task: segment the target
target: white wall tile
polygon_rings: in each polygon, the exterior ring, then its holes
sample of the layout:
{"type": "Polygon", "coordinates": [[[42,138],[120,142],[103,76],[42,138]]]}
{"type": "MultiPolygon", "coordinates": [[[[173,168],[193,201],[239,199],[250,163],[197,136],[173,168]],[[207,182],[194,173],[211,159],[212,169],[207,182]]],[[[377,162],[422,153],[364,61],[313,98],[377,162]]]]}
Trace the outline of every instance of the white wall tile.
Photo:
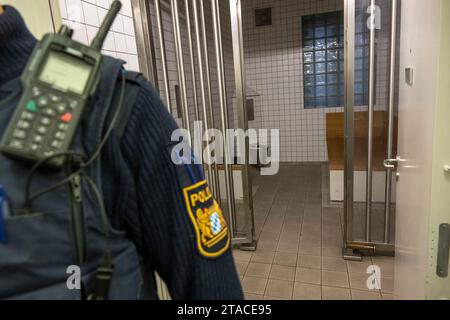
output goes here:
{"type": "Polygon", "coordinates": [[[83,15],[82,1],[80,0],[65,0],[66,4],[67,15],[66,15],[68,20],[84,23],[85,22],[84,13],[83,15]]]}
{"type": "Polygon", "coordinates": [[[83,1],[82,4],[83,11],[85,19],[84,22],[89,25],[97,27],[101,26],[100,25],[97,9],[97,6],[87,2],[83,1]]]}
{"type": "Polygon", "coordinates": [[[133,19],[128,17],[123,16],[123,28],[122,32],[129,35],[134,36],[135,36],[135,32],[133,19]]]}
{"type": "Polygon", "coordinates": [[[114,37],[117,51],[123,53],[127,53],[126,37],[125,35],[120,33],[114,32],[114,37]]]}
{"type": "MultiPolygon", "coordinates": [[[[121,15],[118,15],[115,20],[112,26],[112,30],[116,32],[123,33],[125,33],[124,30],[123,18],[125,18],[121,15]]],[[[134,26],[132,26],[133,28],[134,31],[134,26]]]]}
{"type": "Polygon", "coordinates": [[[67,9],[65,0],[59,0],[59,2],[61,17],[63,19],[67,19],[67,9]]]}
{"type": "Polygon", "coordinates": [[[96,0],[96,3],[98,7],[109,8],[110,6],[109,0],[96,0]]]}
{"type": "Polygon", "coordinates": [[[122,0],[122,8],[121,13],[126,16],[131,17],[133,16],[132,11],[131,0],[122,0]]]}
{"type": "MultiPolygon", "coordinates": [[[[83,43],[87,44],[91,43],[98,31],[98,29],[108,9],[113,1],[109,0],[59,0],[60,4],[61,14],[63,18],[63,23],[70,25],[74,30],[74,39],[83,43]]],[[[128,63],[127,66],[130,70],[139,71],[134,25],[131,13],[131,2],[128,0],[123,0],[125,11],[130,16],[125,16],[123,10],[117,17],[111,31],[106,38],[102,52],[107,55],[114,57],[119,57],[128,63]],[[127,21],[126,32],[124,28],[124,18],[127,21]]]]}
{"type": "Polygon", "coordinates": [[[127,52],[130,54],[137,54],[137,48],[135,38],[131,36],[126,35],[125,37],[126,41],[127,52]]]}

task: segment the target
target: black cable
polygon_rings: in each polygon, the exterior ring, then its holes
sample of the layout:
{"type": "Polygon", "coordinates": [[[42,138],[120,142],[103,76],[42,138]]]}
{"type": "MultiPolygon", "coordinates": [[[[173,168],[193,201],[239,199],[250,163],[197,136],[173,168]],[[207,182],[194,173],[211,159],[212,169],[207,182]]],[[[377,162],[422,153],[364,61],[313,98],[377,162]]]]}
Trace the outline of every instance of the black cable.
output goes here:
{"type": "Polygon", "coordinates": [[[69,156],[77,156],[81,158],[82,159],[86,157],[86,155],[80,153],[69,151],[65,152],[63,152],[55,154],[51,156],[41,160],[34,165],[30,170],[27,176],[26,181],[25,199],[24,208],[27,209],[31,209],[31,203],[36,197],[35,195],[31,197],[30,195],[31,193],[31,185],[34,175],[40,167],[44,165],[50,161],[56,158],[64,156],[68,157],[69,156]]]}
{"type": "Polygon", "coordinates": [[[122,71],[122,86],[118,104],[118,107],[109,127],[105,134],[103,139],[102,140],[94,153],[89,159],[86,163],[82,164],[82,167],[85,168],[89,166],[97,159],[108,140],[114,129],[115,128],[123,107],[125,95],[126,81],[126,79],[123,73],[126,71],[122,71]]]}

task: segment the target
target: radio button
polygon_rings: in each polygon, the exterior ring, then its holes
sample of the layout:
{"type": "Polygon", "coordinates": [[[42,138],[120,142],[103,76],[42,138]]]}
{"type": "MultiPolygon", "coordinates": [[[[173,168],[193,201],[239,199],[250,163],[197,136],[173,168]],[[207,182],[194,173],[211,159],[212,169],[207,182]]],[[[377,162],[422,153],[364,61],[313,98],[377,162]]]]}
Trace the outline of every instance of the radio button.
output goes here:
{"type": "Polygon", "coordinates": [[[33,139],[34,142],[38,143],[42,143],[44,141],[44,137],[41,135],[36,135],[33,139]]]}
{"type": "Polygon", "coordinates": [[[64,123],[59,123],[57,127],[59,131],[66,131],[70,128],[69,127],[68,125],[64,123]]]}
{"type": "Polygon", "coordinates": [[[55,103],[61,101],[61,97],[57,95],[53,94],[49,96],[51,97],[50,98],[51,102],[55,103]]]}
{"type": "Polygon", "coordinates": [[[60,140],[64,140],[66,136],[67,135],[63,132],[59,131],[57,131],[54,136],[56,139],[60,140]]]}
{"type": "Polygon", "coordinates": [[[57,140],[53,140],[51,144],[51,147],[55,149],[60,149],[62,146],[62,142],[61,142],[57,140]]]}
{"type": "Polygon", "coordinates": [[[71,109],[73,109],[77,108],[79,104],[78,101],[74,100],[73,100],[69,102],[69,105],[71,109]]]}
{"type": "Polygon", "coordinates": [[[17,128],[25,130],[27,130],[31,128],[31,126],[30,122],[25,121],[21,120],[17,122],[17,128]]]}
{"type": "Polygon", "coordinates": [[[41,95],[42,93],[41,89],[38,87],[36,86],[32,88],[32,95],[35,97],[37,97],[41,95]]]}
{"type": "Polygon", "coordinates": [[[60,118],[61,121],[67,123],[68,123],[72,120],[73,116],[73,114],[69,112],[66,113],[62,116],[60,118]]]}
{"type": "Polygon", "coordinates": [[[42,120],[40,121],[42,125],[47,126],[49,126],[51,123],[51,119],[46,117],[40,119],[42,120]]]}
{"type": "Polygon", "coordinates": [[[67,108],[67,104],[65,102],[61,102],[56,105],[56,108],[57,112],[61,114],[65,112],[67,108]]]}
{"type": "Polygon", "coordinates": [[[35,101],[33,100],[31,100],[27,103],[26,108],[27,110],[32,112],[36,112],[37,110],[37,106],[35,101]]]}
{"type": "Polygon", "coordinates": [[[47,134],[48,130],[47,127],[41,126],[40,125],[37,129],[37,131],[38,133],[43,135],[47,134]]]}
{"type": "Polygon", "coordinates": [[[52,108],[46,108],[46,110],[45,108],[43,112],[46,116],[50,116],[52,117],[56,115],[55,109],[54,111],[52,108]]]}
{"type": "Polygon", "coordinates": [[[44,107],[48,106],[49,102],[48,98],[45,96],[39,98],[37,103],[39,107],[44,107]]]}
{"type": "Polygon", "coordinates": [[[9,144],[9,146],[15,149],[23,149],[24,147],[24,142],[22,141],[16,140],[12,140],[9,144]]]}
{"type": "Polygon", "coordinates": [[[34,143],[30,145],[30,149],[32,152],[36,152],[41,148],[40,145],[34,143]]]}
{"type": "Polygon", "coordinates": [[[13,137],[17,139],[24,139],[28,136],[27,135],[26,131],[20,130],[15,130],[13,133],[13,137]]]}
{"type": "Polygon", "coordinates": [[[34,120],[35,116],[33,113],[25,111],[25,112],[22,113],[21,119],[25,120],[30,121],[34,120]]]}

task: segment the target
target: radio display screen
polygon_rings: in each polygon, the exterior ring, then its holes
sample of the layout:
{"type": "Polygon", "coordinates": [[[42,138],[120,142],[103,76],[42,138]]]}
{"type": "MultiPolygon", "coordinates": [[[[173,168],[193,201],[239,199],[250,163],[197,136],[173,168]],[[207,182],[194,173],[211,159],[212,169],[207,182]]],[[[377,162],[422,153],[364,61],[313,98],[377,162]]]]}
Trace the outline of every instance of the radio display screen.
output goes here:
{"type": "Polygon", "coordinates": [[[48,84],[57,89],[65,92],[70,91],[80,95],[83,94],[88,83],[93,67],[93,66],[82,60],[67,54],[53,51],[48,54],[45,64],[42,68],[39,76],[39,80],[48,84]]]}

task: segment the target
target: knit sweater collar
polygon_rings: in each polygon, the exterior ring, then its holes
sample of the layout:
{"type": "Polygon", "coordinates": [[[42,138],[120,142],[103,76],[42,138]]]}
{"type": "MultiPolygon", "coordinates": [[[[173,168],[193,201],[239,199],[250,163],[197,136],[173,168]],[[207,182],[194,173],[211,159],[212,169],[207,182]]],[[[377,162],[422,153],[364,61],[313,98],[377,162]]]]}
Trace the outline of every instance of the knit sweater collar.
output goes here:
{"type": "Polygon", "coordinates": [[[4,6],[4,12],[0,16],[0,86],[9,81],[20,76],[37,41],[27,28],[23,19],[19,12],[15,8],[8,6],[4,6]]]}

